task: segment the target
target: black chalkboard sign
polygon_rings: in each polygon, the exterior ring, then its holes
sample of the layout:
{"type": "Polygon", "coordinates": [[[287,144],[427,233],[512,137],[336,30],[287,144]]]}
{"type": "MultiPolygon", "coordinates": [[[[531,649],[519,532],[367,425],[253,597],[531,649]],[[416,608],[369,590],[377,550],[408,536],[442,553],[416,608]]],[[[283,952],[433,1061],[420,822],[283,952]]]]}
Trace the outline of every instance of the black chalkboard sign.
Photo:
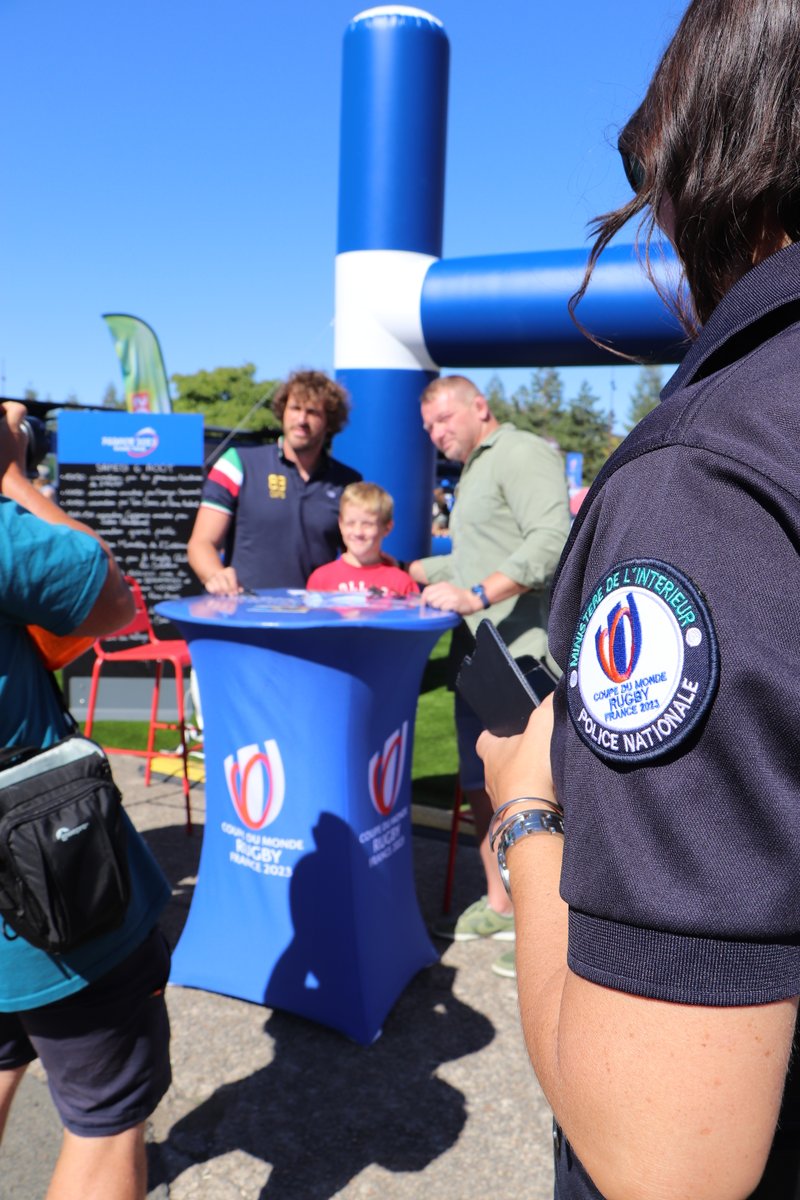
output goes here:
{"type": "Polygon", "coordinates": [[[132,464],[62,464],[58,475],[58,501],[66,512],[89,525],[109,544],[123,572],[136,578],[143,591],[159,636],[179,636],[176,632],[166,633],[157,626],[168,624],[151,610],[161,601],[176,598],[201,590],[188,565],[185,550],[199,504],[203,478],[203,467],[132,464]]]}
{"type": "MultiPolygon", "coordinates": [[[[68,514],[90,526],[108,543],[124,574],[133,576],[140,584],[158,637],[179,638],[181,633],[153,610],[162,601],[200,592],[200,587],[187,562],[186,548],[200,500],[203,478],[203,417],[193,415],[109,413],[72,411],[59,414],[57,437],[58,477],[58,502],[68,514]]],[[[94,659],[91,650],[65,669],[65,680],[72,705],[82,703],[94,659]]],[[[103,679],[116,676],[134,677],[147,675],[150,668],[110,664],[103,669],[103,679]]]]}

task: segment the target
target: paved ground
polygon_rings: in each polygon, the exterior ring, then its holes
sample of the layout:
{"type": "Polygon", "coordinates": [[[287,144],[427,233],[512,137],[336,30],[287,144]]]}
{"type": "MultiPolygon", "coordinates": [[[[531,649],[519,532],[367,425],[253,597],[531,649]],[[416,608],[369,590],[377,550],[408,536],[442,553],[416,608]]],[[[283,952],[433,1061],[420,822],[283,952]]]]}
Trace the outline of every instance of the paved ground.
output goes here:
{"type": "MultiPolygon", "coordinates": [[[[514,983],[492,975],[489,965],[504,945],[441,943],[442,961],[420,973],[400,998],[375,1045],[358,1047],[335,1033],[288,1014],[197,990],[169,987],[168,1001],[173,1031],[173,1085],[152,1119],[149,1135],[151,1200],[417,1200],[549,1200],[552,1194],[549,1114],[526,1059],[519,1030],[514,983]]],[[[162,780],[145,790],[139,760],[117,756],[112,764],[134,822],[148,840],[173,885],[173,897],[163,924],[172,943],[177,939],[191,900],[200,847],[204,804],[202,788],[192,789],[197,831],[191,839],[184,834],[180,785],[162,780]]],[[[0,1200],[40,1200],[58,1150],[59,1130],[41,1070],[34,1064],[21,1087],[1,1151],[0,1200]]],[[[445,841],[427,828],[415,827],[414,852],[420,906],[429,922],[439,914],[447,848],[445,841]]],[[[467,845],[459,851],[453,907],[462,907],[480,893],[477,851],[467,845]]]]}

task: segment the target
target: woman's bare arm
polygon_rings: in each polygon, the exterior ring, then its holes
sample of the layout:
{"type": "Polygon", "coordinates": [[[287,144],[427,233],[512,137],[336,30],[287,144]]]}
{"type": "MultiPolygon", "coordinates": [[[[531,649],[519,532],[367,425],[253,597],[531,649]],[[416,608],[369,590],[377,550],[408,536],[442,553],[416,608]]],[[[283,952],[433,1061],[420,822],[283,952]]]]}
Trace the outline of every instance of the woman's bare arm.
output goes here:
{"type": "MultiPolygon", "coordinates": [[[[516,843],[507,854],[517,933],[517,974],[523,1031],[532,1064],[555,1115],[589,1174],[607,1200],[744,1200],[761,1178],[775,1129],[797,1013],[797,999],[760,1006],[713,1008],[654,1001],[599,986],[574,974],[567,966],[567,907],[559,895],[562,841],[552,836],[527,836],[516,843]]],[[[518,796],[554,797],[548,762],[553,709],[549,700],[534,712],[526,732],[518,738],[498,739],[484,733],[477,744],[485,763],[487,787],[496,806],[518,796]]]]}

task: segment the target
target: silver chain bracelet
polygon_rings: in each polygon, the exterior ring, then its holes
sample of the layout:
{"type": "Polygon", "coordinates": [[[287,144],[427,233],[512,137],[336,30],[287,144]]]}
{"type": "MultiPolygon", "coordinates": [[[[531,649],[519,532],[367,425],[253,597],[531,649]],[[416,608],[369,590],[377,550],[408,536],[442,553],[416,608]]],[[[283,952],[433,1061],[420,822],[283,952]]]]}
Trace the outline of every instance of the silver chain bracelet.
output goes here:
{"type": "MultiPolygon", "coordinates": [[[[492,850],[496,850],[500,874],[507,894],[511,897],[511,891],[507,860],[508,851],[518,841],[528,835],[539,833],[564,835],[563,814],[554,811],[526,810],[506,818],[495,830],[490,829],[490,845],[492,850]]],[[[495,816],[499,816],[503,809],[498,809],[495,816]]]]}

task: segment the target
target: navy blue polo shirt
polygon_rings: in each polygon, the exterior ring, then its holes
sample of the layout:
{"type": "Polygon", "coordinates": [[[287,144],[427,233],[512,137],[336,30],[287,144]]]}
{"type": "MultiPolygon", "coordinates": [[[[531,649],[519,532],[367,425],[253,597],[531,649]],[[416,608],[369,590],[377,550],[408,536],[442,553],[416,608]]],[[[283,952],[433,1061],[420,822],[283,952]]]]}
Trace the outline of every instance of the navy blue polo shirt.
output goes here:
{"type": "Polygon", "coordinates": [[[285,458],[278,443],[228,450],[213,466],[203,487],[201,505],[221,511],[233,518],[225,560],[235,568],[240,583],[246,588],[303,587],[312,571],[335,558],[340,548],[338,516],[341,493],[346,486],[361,479],[361,474],[323,453],[312,476],[305,482],[293,462],[285,458]]]}
{"type": "MultiPolygon", "coordinates": [[[[561,893],[570,908],[568,962],[575,974],[617,990],[668,1001],[717,1006],[766,1003],[800,993],[800,560],[800,246],[790,246],[751,270],[722,301],[663,393],[661,405],[641,422],[605,466],[580,511],[555,579],[549,631],[552,653],[565,672],[556,692],[552,763],[558,796],[565,807],[565,843],[561,893]]],[[[597,1196],[576,1174],[566,1196],[597,1196]]]]}

